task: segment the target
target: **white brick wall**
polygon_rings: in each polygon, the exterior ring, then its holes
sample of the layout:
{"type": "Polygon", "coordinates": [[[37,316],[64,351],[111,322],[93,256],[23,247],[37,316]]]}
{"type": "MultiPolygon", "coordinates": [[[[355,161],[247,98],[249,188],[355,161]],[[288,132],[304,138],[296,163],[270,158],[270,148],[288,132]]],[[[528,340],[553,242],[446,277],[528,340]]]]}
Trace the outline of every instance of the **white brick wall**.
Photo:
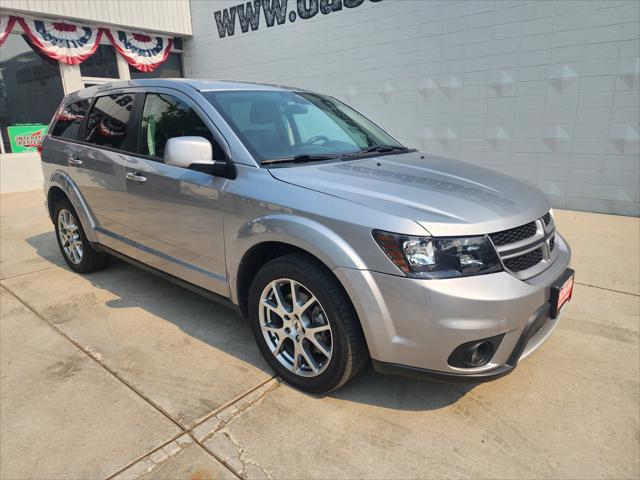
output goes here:
{"type": "MultiPolygon", "coordinates": [[[[262,17],[259,30],[242,33],[236,21],[236,35],[219,39],[213,11],[242,3],[238,0],[191,1],[194,38],[186,42],[185,69],[190,77],[245,80],[291,85],[331,94],[348,102],[391,131],[409,146],[491,167],[532,182],[545,191],[556,207],[639,216],[640,212],[640,167],[638,135],[640,128],[640,4],[637,0],[479,1],[382,0],[379,4],[365,0],[361,6],[286,24],[267,28],[262,17]]],[[[296,9],[296,0],[288,0],[288,12],[296,9]]]]}

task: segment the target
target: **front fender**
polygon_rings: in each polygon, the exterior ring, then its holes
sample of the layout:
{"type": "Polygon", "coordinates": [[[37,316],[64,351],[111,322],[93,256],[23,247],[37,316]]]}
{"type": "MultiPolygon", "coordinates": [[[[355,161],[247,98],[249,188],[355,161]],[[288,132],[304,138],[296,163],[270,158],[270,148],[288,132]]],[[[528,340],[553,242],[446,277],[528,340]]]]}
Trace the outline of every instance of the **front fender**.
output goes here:
{"type": "MultiPolygon", "coordinates": [[[[70,201],[77,213],[85,234],[90,242],[97,243],[98,240],[95,232],[96,222],[94,217],[87,203],[81,193],[77,185],[68,174],[60,170],[55,170],[48,179],[46,188],[47,202],[49,199],[49,194],[52,188],[56,187],[61,189],[70,201]]],[[[54,205],[49,205],[48,207],[51,214],[53,214],[54,205]]]]}
{"type": "Polygon", "coordinates": [[[338,234],[326,226],[311,219],[291,214],[268,214],[252,220],[241,227],[236,236],[232,238],[227,247],[227,255],[231,300],[238,304],[237,276],[241,263],[247,252],[256,245],[267,242],[277,242],[291,245],[301,249],[316,257],[331,269],[342,267],[361,270],[366,268],[365,263],[359,254],[338,234]]]}

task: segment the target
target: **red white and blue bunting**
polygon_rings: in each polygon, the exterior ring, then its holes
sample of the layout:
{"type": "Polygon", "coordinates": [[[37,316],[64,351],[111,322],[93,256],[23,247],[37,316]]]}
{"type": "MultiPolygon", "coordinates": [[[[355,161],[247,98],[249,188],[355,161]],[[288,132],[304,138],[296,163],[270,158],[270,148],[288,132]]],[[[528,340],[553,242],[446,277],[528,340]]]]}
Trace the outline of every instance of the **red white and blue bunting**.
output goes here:
{"type": "Polygon", "coordinates": [[[130,65],[143,72],[151,72],[157,68],[161,63],[165,61],[169,54],[173,45],[173,41],[170,37],[156,35],[152,36],[141,33],[134,33],[116,30],[112,31],[107,30],[106,32],[112,44],[130,65]]]}
{"type": "Polygon", "coordinates": [[[48,56],[61,62],[73,65],[80,64],[95,52],[99,45],[102,34],[102,29],[84,25],[80,25],[62,21],[55,21],[43,20],[26,17],[17,19],[24,31],[38,48],[48,56]]]}
{"type": "Polygon", "coordinates": [[[0,15],[0,46],[4,42],[17,21],[36,48],[51,58],[67,64],[74,65],[80,64],[88,58],[97,50],[103,33],[107,35],[111,43],[130,65],[142,72],[151,72],[166,60],[173,46],[173,38],[166,36],[154,34],[136,33],[119,30],[79,24],[63,20],[51,20],[26,17],[17,17],[6,15],[0,15]]]}
{"type": "Polygon", "coordinates": [[[0,15],[0,46],[2,45],[8,36],[12,29],[16,21],[16,17],[5,15],[0,15]]]}

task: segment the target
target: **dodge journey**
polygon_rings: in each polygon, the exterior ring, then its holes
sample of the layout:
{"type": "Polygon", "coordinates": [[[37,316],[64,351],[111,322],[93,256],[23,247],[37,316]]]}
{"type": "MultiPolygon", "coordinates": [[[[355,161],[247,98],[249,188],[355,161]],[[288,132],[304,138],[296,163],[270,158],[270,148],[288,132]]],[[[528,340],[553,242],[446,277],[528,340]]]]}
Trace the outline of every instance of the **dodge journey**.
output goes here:
{"type": "Polygon", "coordinates": [[[111,256],[128,261],[211,298],[228,302],[249,320],[257,346],[277,375],[302,391],[321,393],[336,389],[355,376],[370,359],[376,371],[454,382],[482,382],[508,374],[550,336],[573,289],[569,247],[557,230],[548,199],[533,186],[489,169],[409,148],[366,117],[335,98],[299,89],[247,83],[161,79],[126,81],[86,88],[65,97],[40,147],[47,205],[63,258],[71,270],[84,274],[106,267],[111,256]]]}

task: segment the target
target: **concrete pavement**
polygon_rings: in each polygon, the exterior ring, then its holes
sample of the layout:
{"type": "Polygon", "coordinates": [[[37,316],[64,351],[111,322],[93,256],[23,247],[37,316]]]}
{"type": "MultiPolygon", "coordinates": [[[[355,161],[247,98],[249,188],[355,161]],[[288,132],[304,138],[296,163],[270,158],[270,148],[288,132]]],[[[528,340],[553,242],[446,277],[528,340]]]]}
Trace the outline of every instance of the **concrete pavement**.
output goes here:
{"type": "Polygon", "coordinates": [[[82,277],[69,271],[62,261],[44,208],[41,191],[0,195],[0,342],[0,477],[4,479],[47,478],[336,478],[431,478],[435,477],[530,478],[639,478],[639,425],[640,219],[565,211],[556,212],[559,229],[573,247],[578,286],[561,322],[549,341],[512,374],[498,381],[473,387],[438,384],[378,375],[369,368],[347,386],[325,397],[307,395],[278,383],[255,347],[247,323],[232,311],[117,260],[104,271],[82,277]]]}

